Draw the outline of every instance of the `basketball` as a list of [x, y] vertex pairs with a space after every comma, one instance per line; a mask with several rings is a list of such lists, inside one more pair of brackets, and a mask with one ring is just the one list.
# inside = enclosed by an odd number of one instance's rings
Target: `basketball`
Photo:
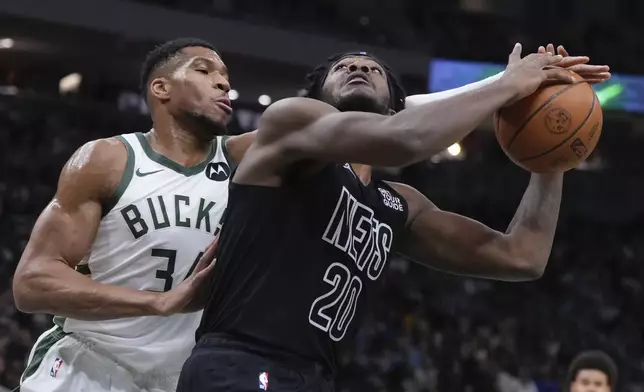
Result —
[[543, 86], [531, 95], [507, 107], [500, 109], [495, 115], [495, 131], [498, 142], [505, 153], [515, 164], [531, 172], [539, 173], [562, 172], [574, 168], [586, 159], [594, 150], [601, 135], [603, 119], [603, 113], [597, 96], [589, 84], [573, 72], [574, 83], [570, 84], [560, 83], [550, 83]]

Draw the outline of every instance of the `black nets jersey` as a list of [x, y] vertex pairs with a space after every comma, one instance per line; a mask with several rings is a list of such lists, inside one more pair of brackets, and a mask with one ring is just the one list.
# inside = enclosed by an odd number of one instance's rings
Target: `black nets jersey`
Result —
[[228, 208], [224, 216], [212, 289], [197, 336], [209, 333], [223, 333], [249, 338], [264, 345], [319, 363], [335, 374], [335, 352], [337, 343], [352, 336], [375, 288], [385, 269], [390, 254], [401, 237], [406, 224], [408, 208], [404, 199], [385, 182], [375, 181], [363, 186], [349, 164], [328, 166], [312, 178], [276, 188], [235, 184], [231, 182]]

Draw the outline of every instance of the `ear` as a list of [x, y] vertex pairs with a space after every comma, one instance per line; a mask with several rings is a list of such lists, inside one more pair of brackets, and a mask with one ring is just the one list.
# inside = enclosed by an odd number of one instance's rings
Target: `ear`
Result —
[[150, 84], [150, 91], [151, 95], [162, 101], [169, 100], [170, 98], [171, 86], [169, 82], [165, 77], [159, 77], [152, 80]]

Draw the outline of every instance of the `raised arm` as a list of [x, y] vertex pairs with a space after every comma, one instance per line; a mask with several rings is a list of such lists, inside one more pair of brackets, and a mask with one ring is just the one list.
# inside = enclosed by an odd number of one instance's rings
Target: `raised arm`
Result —
[[530, 94], [547, 78], [558, 78], [568, 82], [572, 79], [566, 71], [559, 69], [543, 69], [548, 65], [560, 61], [562, 57], [549, 54], [532, 54], [522, 59], [519, 44], [511, 55], [508, 67], [502, 78], [479, 89], [405, 110], [391, 116], [360, 112], [339, 112], [327, 103], [305, 98], [291, 98], [280, 101], [269, 107], [262, 117], [257, 135], [248, 152], [251, 158], [246, 158], [235, 178], [236, 182], [255, 183], [283, 170], [289, 164], [300, 161], [347, 162], [384, 166], [401, 166], [425, 159], [463, 138], [497, 109], [514, 100]]
[[543, 274], [550, 255], [558, 218], [562, 190], [563, 174], [533, 174], [526, 191], [514, 217], [505, 233], [496, 231], [479, 222], [463, 216], [441, 210], [418, 191], [406, 185], [400, 184], [391, 184], [407, 201], [409, 208], [408, 226], [410, 234], [401, 252], [412, 259], [429, 267], [456, 274], [508, 281], [521, 281], [537, 279]]
[[[600, 66], [586, 64], [589, 62], [589, 58], [585, 56], [570, 56], [563, 46], [558, 46], [556, 50], [558, 54], [564, 57], [556, 66], [576, 72], [591, 84], [601, 83], [610, 78], [609, 67], [605, 65]], [[407, 97], [405, 101], [405, 108], [410, 108], [443, 99], [477, 90], [485, 86], [498, 80], [502, 77], [503, 71], [485, 79], [452, 89], [433, 93], [412, 95]], [[538, 53], [555, 53], [555, 48], [553, 44], [550, 44], [546, 47], [542, 46], [538, 48]]]
[[126, 164], [127, 154], [125, 146], [116, 139], [105, 139], [88, 143], [75, 152], [62, 170], [59, 180], [57, 193], [38, 218], [14, 276], [13, 289], [16, 306], [23, 312], [52, 314], [85, 320], [97, 320], [172, 313], [167, 300], [170, 294], [149, 292], [98, 283], [74, 269], [86, 257], [96, 234], [102, 213], [102, 204], [115, 190]]

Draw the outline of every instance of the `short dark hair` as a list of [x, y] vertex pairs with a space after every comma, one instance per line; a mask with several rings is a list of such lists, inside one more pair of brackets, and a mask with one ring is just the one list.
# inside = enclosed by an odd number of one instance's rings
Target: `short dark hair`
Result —
[[579, 372], [583, 370], [596, 370], [605, 374], [607, 378], [612, 390], [615, 391], [618, 377], [618, 371], [616, 363], [609, 355], [602, 351], [597, 350], [593, 351], [586, 351], [579, 354], [572, 360], [568, 373], [568, 384], [572, 383], [577, 377]]
[[217, 52], [216, 48], [210, 43], [204, 40], [195, 38], [179, 38], [164, 43], [156, 47], [148, 53], [141, 68], [140, 83], [140, 91], [144, 99], [147, 100], [147, 89], [152, 74], [158, 69], [179, 54], [182, 49], [189, 47], [202, 47], [210, 49]]
[[355, 51], [353, 52], [347, 52], [333, 55], [327, 59], [327, 62], [319, 65], [306, 75], [306, 84], [301, 95], [302, 96], [318, 100], [321, 100], [322, 87], [325, 81], [331, 66], [344, 58], [354, 56], [362, 56], [367, 57], [375, 61], [383, 67], [387, 76], [390, 95], [390, 101], [389, 108], [397, 112], [404, 109], [406, 94], [396, 74], [389, 68], [387, 64], [373, 55], [362, 51]]

